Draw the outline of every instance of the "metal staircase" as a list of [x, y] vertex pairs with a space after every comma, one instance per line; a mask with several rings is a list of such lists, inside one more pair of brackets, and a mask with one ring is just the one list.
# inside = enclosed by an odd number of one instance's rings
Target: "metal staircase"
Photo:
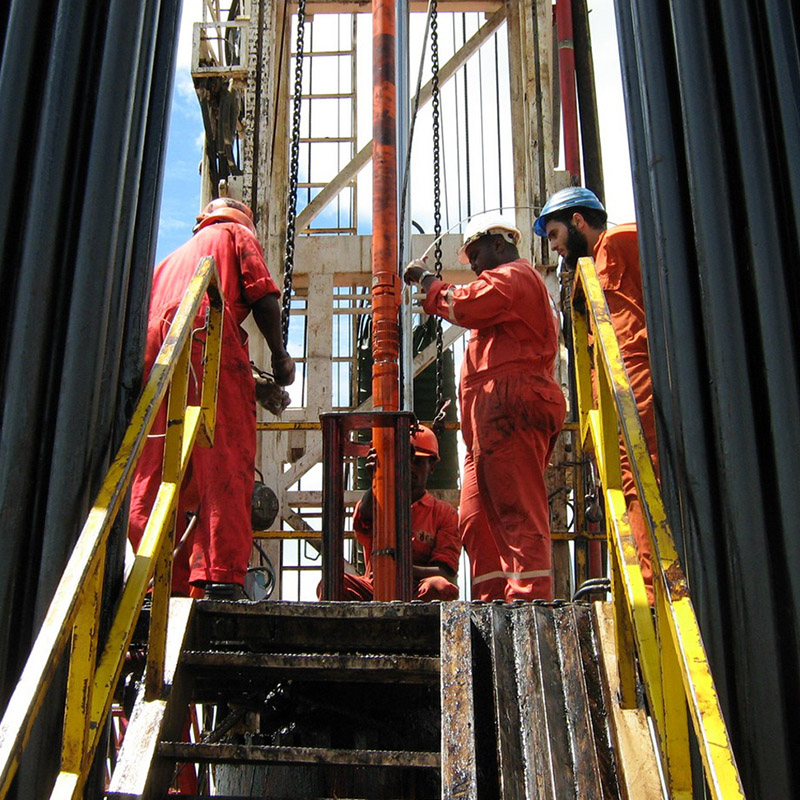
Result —
[[[164, 797], [180, 763], [215, 766], [202, 796], [289, 798], [548, 798], [624, 797], [624, 773], [620, 768], [620, 735], [605, 669], [602, 624], [592, 606], [575, 604], [267, 603], [172, 600], [164, 697], [148, 701], [140, 691], [107, 795], [108, 799]], [[181, 741], [189, 703], [216, 707], [216, 724], [197, 742]], [[644, 752], [656, 772], [652, 743], [639, 742], [638, 765]]]

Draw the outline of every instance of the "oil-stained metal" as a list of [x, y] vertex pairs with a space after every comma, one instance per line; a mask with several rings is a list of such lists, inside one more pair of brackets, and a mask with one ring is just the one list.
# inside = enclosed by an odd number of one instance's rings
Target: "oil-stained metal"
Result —
[[478, 683], [483, 680], [476, 658], [475, 691], [491, 695], [495, 729], [493, 738], [480, 730], [482, 720], [476, 720], [484, 745], [493, 740], [496, 748], [496, 773], [484, 762], [479, 778], [480, 795], [528, 800], [560, 800], [623, 797], [615, 773], [614, 741], [609, 726], [610, 710], [606, 707], [593, 614], [590, 606], [573, 604], [501, 603], [486, 605], [473, 604], [471, 611], [478, 647], [472, 647], [476, 656], [482, 647], [491, 658], [491, 687]]
[[268, 676], [278, 673], [296, 679], [330, 681], [385, 681], [389, 672], [394, 682], [401, 683], [429, 682], [439, 678], [439, 661], [438, 657], [393, 654], [387, 655], [367, 654], [343, 654], [259, 653], [190, 651], [183, 654], [182, 663], [197, 670], [221, 672], [216, 674], [242, 676], [249, 672], [255, 672]]
[[443, 603], [441, 607], [441, 647], [440, 664], [441, 696], [441, 779], [443, 800], [477, 800], [477, 771], [472, 669], [472, 644], [469, 605], [464, 603]]
[[[300, 739], [280, 745], [215, 741], [196, 745], [169, 740], [158, 745], [159, 760], [194, 762], [294, 765], [299, 769], [325, 765], [344, 770], [365, 767], [377, 770], [438, 770], [444, 800], [475, 800], [479, 797], [528, 800], [582, 800], [587, 797], [610, 799], [623, 797], [616, 775], [615, 740], [592, 608], [583, 604], [504, 603], [230, 603], [196, 602], [194, 624], [180, 661], [182, 672], [194, 687], [194, 701], [214, 696], [216, 702], [248, 703], [268, 717], [282, 707], [296, 720], [319, 702], [310, 687], [324, 681], [325, 703], [347, 684], [383, 692], [382, 686], [406, 686], [412, 702], [429, 704], [411, 711], [421, 719], [438, 696], [441, 706], [441, 749], [434, 752], [436, 738], [416, 751], [399, 751], [390, 746], [320, 747]], [[367, 709], [346, 715], [352, 724], [374, 726]], [[276, 691], [286, 704], [273, 706], [257, 698]], [[439, 692], [430, 693], [423, 685], [439, 682]], [[415, 639], [416, 653], [401, 650]]]
[[435, 752], [376, 750], [351, 750], [332, 748], [261, 746], [229, 744], [193, 744], [177, 742], [162, 742], [159, 747], [159, 756], [181, 762], [228, 763], [256, 763], [289, 764], [300, 766], [317, 764], [344, 765], [358, 767], [412, 767], [434, 769], [439, 768], [439, 754]]

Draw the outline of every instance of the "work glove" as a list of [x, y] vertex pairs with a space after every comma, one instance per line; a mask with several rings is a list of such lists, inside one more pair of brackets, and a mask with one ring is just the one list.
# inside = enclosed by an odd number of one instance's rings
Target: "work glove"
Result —
[[291, 401], [290, 396], [269, 374], [261, 370], [251, 362], [251, 368], [255, 384], [256, 398], [257, 402], [265, 409], [278, 416], [287, 408]]
[[425, 274], [433, 274], [428, 270], [426, 260], [424, 259], [414, 259], [405, 267], [403, 278], [407, 284], [418, 283]]
[[288, 355], [278, 358], [272, 356], [272, 374], [276, 383], [281, 386], [286, 386], [292, 384], [295, 379], [295, 363], [292, 357]]

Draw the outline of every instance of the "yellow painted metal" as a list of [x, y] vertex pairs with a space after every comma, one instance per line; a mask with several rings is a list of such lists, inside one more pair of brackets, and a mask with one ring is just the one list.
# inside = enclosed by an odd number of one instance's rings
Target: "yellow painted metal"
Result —
[[[177, 497], [177, 483], [162, 484], [134, 566], [127, 580], [111, 631], [94, 673], [96, 636], [85, 634], [95, 626], [98, 610], [93, 600], [99, 593], [108, 536], [130, 484], [137, 463], [160, 406], [166, 396], [181, 351], [190, 349], [192, 333], [206, 294], [209, 302], [203, 383], [204, 420], [212, 442], [222, 325], [223, 302], [213, 258], [201, 258], [142, 392], [129, 427], [76, 543], [17, 685], [0, 722], [0, 798], [6, 797], [31, 729], [68, 642], [73, 637], [73, 651], [62, 762], [64, 766], [54, 788], [52, 797], [79, 797], [96, 750], [141, 605], [154, 569], [153, 556], [160, 546]], [[186, 411], [178, 474], [182, 476], [200, 424], [200, 407], [189, 407]], [[85, 742], [82, 754], [75, 752], [82, 736]], [[78, 708], [92, 711], [79, 720]]]
[[93, 687], [92, 672], [96, 659], [104, 563], [100, 562], [83, 587], [73, 630], [71, 645], [62, 739], [61, 771], [79, 774], [83, 771], [90, 720], [91, 696]]
[[635, 694], [627, 694], [632, 687], [622, 682], [623, 664], [626, 672], [634, 672], [634, 641], [640, 656], [640, 663], [651, 708], [655, 710], [656, 727], [658, 727], [662, 702], [659, 657], [654, 629], [635, 544], [628, 522], [624, 497], [620, 489], [610, 489], [605, 491], [606, 515], [610, 557], [615, 565], [619, 583], [613, 589], [615, 621], [617, 625], [622, 626], [629, 639], [619, 639], [618, 661], [621, 671], [621, 683], [623, 690], [623, 707], [632, 708], [636, 706]]
[[690, 756], [689, 730], [686, 701], [684, 695], [680, 665], [667, 620], [668, 616], [668, 608], [663, 591], [657, 591], [655, 606], [657, 637], [662, 655], [661, 666], [661, 677], [663, 689], [663, 718], [665, 765], [668, 785], [673, 792], [692, 792], [692, 778]]
[[[630, 626], [659, 737], [661, 759], [666, 765], [671, 796], [691, 796], [688, 730], [685, 724], [687, 705], [703, 763], [705, 780], [714, 799], [743, 798], [744, 793], [685, 577], [674, 542], [608, 309], [591, 258], [579, 259], [572, 305], [575, 355], [579, 404], [589, 403], [588, 409], [580, 408], [581, 435], [586, 451], [594, 451], [605, 492], [615, 613], [619, 624]], [[635, 548], [629, 529], [619, 474], [618, 430], [628, 454], [651, 539], [658, 638], [647, 603]], [[593, 335], [593, 361], [588, 354], [588, 333]], [[619, 652], [621, 666], [627, 656], [631, 665], [635, 654]], [[591, 390], [593, 374], [596, 381], [597, 408]]]
[[81, 774], [62, 771], [58, 776], [52, 792], [50, 796], [50, 800], [81, 800]]

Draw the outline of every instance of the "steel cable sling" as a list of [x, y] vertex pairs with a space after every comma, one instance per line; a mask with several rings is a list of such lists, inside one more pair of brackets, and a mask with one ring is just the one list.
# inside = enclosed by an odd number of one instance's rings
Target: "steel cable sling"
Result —
[[284, 271], [284, 284], [282, 300], [281, 330], [284, 347], [288, 346], [292, 285], [295, 251], [296, 223], [299, 164], [299, 155], [304, 47], [305, 11], [306, 0], [298, 0], [297, 15], [297, 36], [296, 40], [292, 124], [289, 169], [289, 182]]

